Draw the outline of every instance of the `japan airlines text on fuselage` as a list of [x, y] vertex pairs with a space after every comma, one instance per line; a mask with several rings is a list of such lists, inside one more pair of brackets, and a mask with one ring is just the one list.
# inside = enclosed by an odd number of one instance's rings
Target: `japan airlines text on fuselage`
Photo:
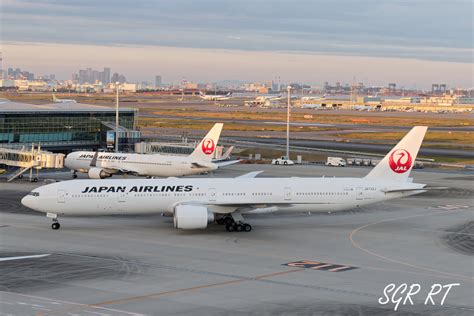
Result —
[[175, 227], [185, 229], [198, 229], [206, 228], [209, 222], [215, 221], [226, 225], [228, 231], [251, 231], [251, 226], [245, 222], [242, 214], [281, 211], [340, 211], [392, 199], [425, 192], [425, 184], [412, 183], [408, 177], [414, 163], [427, 128], [423, 127], [414, 127], [384, 158], [365, 178], [254, 178], [260, 172], [254, 172], [235, 178], [185, 179], [159, 179], [97, 180], [76, 180], [50, 184], [36, 189], [22, 199], [22, 203], [28, 207], [45, 213], [54, 220], [53, 229], [58, 229], [57, 216], [68, 215], [139, 214], [166, 213], [173, 214]]

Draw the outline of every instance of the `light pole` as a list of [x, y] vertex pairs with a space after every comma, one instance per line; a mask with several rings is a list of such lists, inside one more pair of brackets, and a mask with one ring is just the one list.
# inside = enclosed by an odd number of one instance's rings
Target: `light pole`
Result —
[[115, 152], [118, 153], [119, 149], [119, 125], [119, 82], [116, 82], [116, 108], [115, 127]]
[[287, 86], [288, 101], [287, 102], [287, 123], [286, 142], [286, 155], [287, 159], [291, 159], [289, 157], [289, 141], [290, 123], [290, 109], [291, 91], [291, 86]]

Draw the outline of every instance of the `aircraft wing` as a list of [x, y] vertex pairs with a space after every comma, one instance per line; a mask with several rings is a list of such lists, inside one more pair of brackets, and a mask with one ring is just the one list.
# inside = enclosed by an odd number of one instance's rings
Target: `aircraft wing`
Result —
[[254, 178], [259, 174], [263, 172], [264, 171], [252, 171], [254, 172], [250, 172], [236, 177], [237, 178]]

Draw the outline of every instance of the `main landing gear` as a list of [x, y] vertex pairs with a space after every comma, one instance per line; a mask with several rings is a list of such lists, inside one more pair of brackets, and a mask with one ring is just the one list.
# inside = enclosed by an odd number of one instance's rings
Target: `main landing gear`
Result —
[[221, 225], [225, 225], [226, 230], [229, 232], [249, 232], [252, 230], [252, 226], [250, 224], [246, 223], [243, 222], [243, 217], [239, 214], [240, 215], [238, 219], [237, 220], [232, 217], [234, 216], [228, 216], [221, 218], [217, 219], [217, 223]]
[[75, 170], [72, 175], [72, 178], [75, 179], [78, 177], [77, 173]]

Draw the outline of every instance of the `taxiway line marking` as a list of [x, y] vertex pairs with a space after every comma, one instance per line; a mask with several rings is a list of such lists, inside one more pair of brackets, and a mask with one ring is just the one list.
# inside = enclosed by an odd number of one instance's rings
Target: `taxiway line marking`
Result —
[[[79, 308], [90, 307], [94, 308], [95, 307], [85, 304], [55, 299], [37, 296], [18, 293], [14, 292], [0, 291], [0, 293], [2, 293], [8, 295], [14, 295], [18, 296], [37, 300], [44, 301], [44, 303], [48, 303], [50, 302], [68, 304], [77, 306], [81, 306]], [[113, 312], [121, 313], [133, 316], [140, 316], [143, 314], [137, 313], [129, 312], [121, 310], [97, 306], [95, 308], [105, 310]], [[46, 315], [43, 313], [39, 313], [36, 315]], [[56, 311], [51, 311], [52, 314]], [[50, 313], [49, 311], [48, 314]]]
[[[367, 227], [383, 223], [405, 219], [442, 214], [445, 214], [449, 211], [439, 211], [441, 212], [419, 214], [394, 218], [382, 220], [366, 224], [355, 229], [351, 231], [349, 235], [349, 239], [353, 246], [369, 254], [384, 260], [395, 263], [421, 270], [433, 272], [449, 276], [458, 278], [472, 282], [474, 279], [473, 277], [466, 276], [448, 272], [445, 272], [430, 268], [416, 265], [407, 262], [401, 261], [384, 256], [376, 253], [360, 246], [354, 239], [354, 235], [358, 232]], [[461, 211], [465, 211], [465, 209], [457, 209], [452, 212]]]
[[178, 293], [195, 291], [197, 290], [214, 287], [244, 282], [244, 281], [259, 280], [281, 275], [283, 275], [295, 272], [303, 271], [306, 269], [292, 269], [294, 270], [283, 271], [252, 277], [243, 277], [239, 279], [221, 282], [209, 284], [202, 285], [174, 290], [167, 291], [145, 295], [125, 298], [120, 299], [101, 302], [95, 304], [91, 304], [91, 306], [100, 306], [113, 304], [118, 303], [122, 303], [132, 301], [142, 300], [152, 298], [157, 298], [163, 296], [170, 295]]
[[36, 255], [24, 256], [8, 257], [0, 258], [0, 262], [5, 261], [17, 260], [26, 259], [41, 258], [46, 257], [52, 255], [50, 254], [42, 254], [40, 255]]

